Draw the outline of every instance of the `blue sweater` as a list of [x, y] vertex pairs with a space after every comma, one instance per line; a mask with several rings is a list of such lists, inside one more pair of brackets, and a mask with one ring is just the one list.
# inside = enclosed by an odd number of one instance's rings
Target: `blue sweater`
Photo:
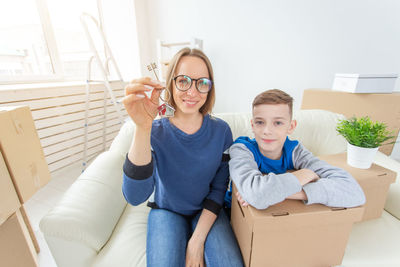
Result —
[[170, 123], [167, 118], [154, 121], [151, 133], [152, 161], [146, 166], [137, 166], [131, 163], [128, 158], [125, 159], [122, 191], [127, 201], [134, 206], [146, 201], [155, 188], [155, 203], [158, 208], [166, 209], [184, 215], [193, 215], [204, 208], [218, 214], [222, 205], [227, 186], [229, 176], [228, 155], [223, 153], [232, 145], [232, 133], [227, 123], [220, 119], [205, 115], [201, 128], [194, 134], [186, 134]]
[[292, 170], [294, 169], [292, 156], [294, 148], [300, 143], [296, 140], [292, 141], [287, 137], [285, 141], [282, 150], [282, 154], [279, 160], [273, 160], [266, 157], [260, 152], [258, 145], [255, 139], [251, 139], [243, 136], [236, 139], [235, 143], [241, 143], [245, 145], [253, 154], [254, 158], [257, 163], [259, 170], [263, 173], [268, 173], [273, 172], [276, 174], [281, 174], [287, 172], [287, 170]]
[[[271, 160], [265, 157], [261, 154], [255, 141], [247, 138], [242, 138], [240, 142], [236, 142], [229, 148], [230, 158], [229, 166], [232, 182], [234, 182], [238, 191], [246, 202], [258, 209], [265, 209], [270, 206], [285, 200], [288, 197], [303, 190], [307, 197], [306, 205], [317, 203], [333, 207], [353, 207], [361, 205], [365, 203], [365, 196], [361, 188], [357, 182], [349, 173], [342, 169], [332, 166], [325, 162], [317, 158], [299, 142], [286, 139], [284, 144], [281, 158], [277, 160]], [[319, 180], [308, 183], [302, 186], [297, 177], [286, 170], [299, 170], [302, 169], [310, 169], [319, 176]]]
[[[241, 136], [235, 140], [235, 143], [239, 143], [243, 144], [253, 153], [254, 159], [257, 164], [258, 168], [262, 173], [266, 174], [272, 172], [276, 174], [281, 174], [294, 169], [292, 156], [294, 148], [300, 143], [296, 140], [292, 141], [287, 137], [284, 144], [281, 157], [277, 160], [273, 160], [266, 157], [260, 152], [258, 145], [255, 139], [250, 139], [249, 137]], [[229, 189], [226, 193], [225, 198], [225, 205], [230, 208], [231, 207], [232, 191], [232, 186], [231, 183]]]

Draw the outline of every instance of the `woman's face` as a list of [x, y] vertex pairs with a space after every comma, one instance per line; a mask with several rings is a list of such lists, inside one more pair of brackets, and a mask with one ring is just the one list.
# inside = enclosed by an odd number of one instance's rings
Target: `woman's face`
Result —
[[[195, 81], [192, 81], [191, 87], [186, 91], [181, 91], [177, 89], [174, 80], [173, 82], [173, 98], [176, 104], [177, 110], [185, 114], [189, 114], [198, 113], [201, 107], [203, 106], [207, 99], [208, 93], [200, 93], [196, 88]], [[209, 78], [208, 68], [205, 62], [201, 58], [194, 56], [183, 56], [180, 60], [176, 68], [176, 72], [174, 76], [175, 77], [179, 75], [184, 75], [188, 76], [192, 79], [205, 78]]]

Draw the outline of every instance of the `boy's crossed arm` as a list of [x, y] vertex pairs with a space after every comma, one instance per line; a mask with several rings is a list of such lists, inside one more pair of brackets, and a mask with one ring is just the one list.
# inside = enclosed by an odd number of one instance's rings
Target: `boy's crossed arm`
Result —
[[[318, 181], [320, 177], [313, 171], [309, 169], [301, 169], [299, 170], [293, 171], [292, 174], [296, 176], [302, 186], [303, 186], [309, 183]], [[308, 200], [307, 196], [304, 191], [305, 190], [301, 190], [301, 191], [290, 196], [285, 199], [305, 200]]]
[[[316, 173], [311, 170], [307, 169], [299, 169], [301, 170], [291, 171], [291, 172], [299, 181], [302, 187], [303, 186], [311, 182], [316, 182], [319, 178], [319, 177]], [[286, 199], [305, 200], [307, 200], [307, 196], [303, 190], [302, 190], [287, 197], [286, 198]], [[239, 192], [236, 192], [236, 195], [237, 199], [242, 206], [247, 206], [249, 205], [242, 197]]]
[[288, 199], [296, 199], [305, 200], [307, 204], [317, 203], [334, 207], [353, 207], [365, 204], [365, 196], [360, 186], [351, 175], [344, 170], [330, 165], [322, 161], [315, 157], [300, 144], [298, 150], [294, 152], [294, 167], [299, 170], [289, 173], [278, 174], [270, 173], [264, 176], [258, 169], [258, 167], [251, 153], [242, 147], [238, 146], [230, 150], [231, 154], [230, 169], [232, 180], [234, 181], [239, 192], [243, 194], [241, 198], [248, 203], [258, 209], [265, 209], [270, 206]]
[[314, 172], [308, 169], [303, 169], [288, 173], [280, 174], [270, 173], [265, 175], [260, 172], [252, 154], [252, 153], [241, 144], [238, 144], [231, 147], [230, 151], [231, 159], [229, 163], [230, 173], [232, 179], [241, 195], [237, 195], [239, 202], [246, 202], [258, 209], [263, 209], [280, 202], [287, 198], [298, 199], [302, 199], [306, 200], [305, 195], [302, 189], [304, 185], [316, 180], [319, 178]]

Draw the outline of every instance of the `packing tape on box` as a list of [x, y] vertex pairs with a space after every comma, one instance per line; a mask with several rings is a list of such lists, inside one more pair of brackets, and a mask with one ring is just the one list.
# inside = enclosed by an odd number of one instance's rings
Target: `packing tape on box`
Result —
[[18, 119], [17, 116], [17, 114], [13, 112], [11, 112], [11, 116], [13, 123], [16, 133], [20, 135], [23, 134], [23, 129], [22, 125]]
[[38, 173], [38, 169], [36, 163], [31, 163], [29, 167], [30, 167], [31, 176], [33, 180], [34, 184], [34, 185], [36, 188], [40, 188], [40, 178]]

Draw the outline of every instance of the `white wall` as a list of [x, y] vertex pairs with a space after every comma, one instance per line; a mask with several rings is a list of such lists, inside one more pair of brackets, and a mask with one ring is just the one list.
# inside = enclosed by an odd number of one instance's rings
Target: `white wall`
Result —
[[[156, 60], [156, 38], [171, 41], [185, 40], [196, 37], [204, 40], [204, 50], [211, 60], [214, 67], [217, 96], [214, 112], [250, 111], [252, 99], [263, 90], [271, 88], [283, 89], [295, 98], [295, 108], [300, 107], [302, 93], [305, 88], [331, 88], [335, 73], [400, 73], [400, 1], [392, 0], [282, 0], [278, 1], [266, 0], [254, 0], [250, 1], [238, 0], [135, 0], [142, 68], [143, 74], [149, 75], [144, 68], [145, 64]], [[400, 90], [400, 82], [396, 82], [396, 90]]]
[[108, 42], [110, 46], [115, 59], [121, 72], [122, 77], [126, 82], [133, 78], [141, 75], [139, 55], [139, 47], [135, 14], [135, 5], [133, 0], [115, 0], [111, 1], [105, 0], [101, 0], [104, 18], [104, 30], [106, 34]]

